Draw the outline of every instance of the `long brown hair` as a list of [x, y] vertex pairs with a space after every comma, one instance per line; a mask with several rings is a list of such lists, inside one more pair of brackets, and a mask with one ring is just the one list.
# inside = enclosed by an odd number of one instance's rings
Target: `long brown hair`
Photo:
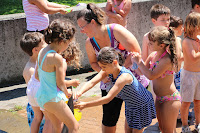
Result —
[[178, 66], [178, 62], [176, 52], [176, 39], [175, 34], [173, 30], [173, 29], [162, 26], [157, 26], [153, 28], [148, 35], [149, 40], [154, 42], [158, 42], [158, 45], [163, 44], [167, 45], [166, 46], [165, 49], [168, 45], [169, 46], [170, 54], [170, 58], [173, 65], [174, 63], [174, 65], [177, 70]]

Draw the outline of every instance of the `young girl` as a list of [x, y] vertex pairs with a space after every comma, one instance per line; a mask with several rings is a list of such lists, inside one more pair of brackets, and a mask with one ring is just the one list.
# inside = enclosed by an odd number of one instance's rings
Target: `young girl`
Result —
[[105, 47], [100, 50], [100, 51], [97, 58], [98, 63], [102, 70], [92, 79], [84, 85], [81, 89], [79, 93], [82, 94], [93, 87], [94, 86], [104, 78], [109, 75], [111, 79], [113, 86], [110, 90], [107, 95], [97, 100], [89, 102], [81, 102], [74, 106], [82, 110], [83, 109], [87, 107], [90, 107], [105, 104], [109, 102], [116, 96], [121, 99], [125, 102], [125, 113], [126, 117], [125, 130], [126, 133], [132, 133], [130, 132], [138, 133], [142, 133], [144, 127], [148, 126], [156, 116], [153, 98], [150, 92], [145, 88], [143, 86], [133, 75], [129, 70], [124, 67], [121, 66], [123, 62], [120, 61], [120, 57], [122, 60], [122, 56], [120, 56], [118, 52], [114, 49], [109, 47]]
[[108, 17], [107, 22], [108, 24], [115, 23], [119, 24], [125, 27], [127, 27], [127, 16], [131, 9], [131, 0], [107, 0], [106, 9], [105, 7], [106, 14]]
[[[75, 32], [75, 27], [68, 21], [70, 20], [54, 20], [50, 25], [47, 30], [45, 34], [45, 41], [49, 43], [50, 43], [47, 47], [41, 50], [38, 56], [38, 64], [37, 68], [38, 74], [36, 71], [36, 78], [40, 80], [40, 87], [36, 95], [37, 101], [40, 107], [44, 109], [47, 113], [53, 125], [55, 132], [61, 132], [62, 126], [61, 122], [62, 122], [68, 127], [69, 131], [73, 133], [77, 132], [79, 126], [78, 122], [74, 118], [73, 114], [65, 102], [66, 102], [71, 95], [68, 92], [67, 87], [66, 89], [65, 72], [66, 64], [67, 63], [63, 62], [63, 58], [60, 54], [68, 47], [69, 43], [73, 40]], [[77, 86], [80, 82], [75, 82], [71, 85], [73, 86]]]
[[150, 41], [149, 44], [150, 49], [155, 52], [151, 53], [144, 64], [142, 61], [142, 59], [140, 55], [136, 53], [133, 54], [133, 59], [136, 63], [137, 61], [138, 66], [144, 75], [148, 78], [153, 81], [153, 89], [156, 95], [156, 107], [157, 117], [159, 124], [160, 129], [162, 133], [174, 133], [174, 132], [176, 128], [176, 122], [179, 111], [181, 105], [180, 98], [181, 98], [179, 93], [176, 89], [174, 83], [174, 69], [176, 65], [177, 67], [177, 58], [175, 52], [175, 36], [174, 31], [166, 27], [162, 26], [158, 26], [153, 28], [153, 30], [149, 33], [148, 37]]

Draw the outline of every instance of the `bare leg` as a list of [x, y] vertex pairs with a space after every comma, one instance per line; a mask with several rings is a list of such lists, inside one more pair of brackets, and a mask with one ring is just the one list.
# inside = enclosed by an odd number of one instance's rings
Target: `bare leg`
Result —
[[186, 127], [187, 125], [188, 127], [188, 118], [189, 108], [191, 103], [189, 102], [182, 102], [180, 111], [181, 115], [182, 126]]
[[44, 117], [45, 117], [45, 121], [43, 129], [43, 133], [53, 133], [53, 126], [46, 112], [47, 111], [43, 111]]
[[[48, 111], [48, 115], [52, 123], [55, 128], [53, 128], [57, 131], [61, 132], [60, 125], [60, 123], [61, 122], [63, 122], [68, 128], [69, 129], [69, 133], [76, 133], [78, 131], [79, 125], [74, 116], [73, 115], [73, 114], [67, 104], [62, 100], [56, 103], [57, 102], [47, 102], [44, 106], [47, 111]], [[61, 121], [59, 122], [58, 119], [59, 120]]]
[[200, 122], [200, 100], [194, 100], [194, 110], [195, 114], [196, 124], [197, 126]]
[[115, 133], [116, 129], [116, 126], [111, 126], [113, 127], [104, 126], [102, 123], [102, 133]]
[[161, 104], [160, 105], [161, 109], [160, 107], [160, 120], [162, 124], [162, 126], [160, 126], [161, 131], [163, 132], [161, 133], [174, 133], [174, 132], [176, 129], [176, 125], [177, 117], [179, 113], [179, 110], [181, 106], [181, 102], [179, 101], [173, 100], [175, 101], [168, 101]]
[[40, 124], [42, 120], [43, 116], [43, 114], [39, 107], [36, 107], [32, 106], [34, 113], [34, 118], [31, 125], [31, 133], [38, 133], [39, 131]]
[[156, 110], [156, 114], [159, 125], [159, 129], [161, 130], [162, 124], [163, 126], [161, 119], [161, 114], [162, 116], [160, 109], [161, 111], [161, 104], [156, 100], [155, 104]]

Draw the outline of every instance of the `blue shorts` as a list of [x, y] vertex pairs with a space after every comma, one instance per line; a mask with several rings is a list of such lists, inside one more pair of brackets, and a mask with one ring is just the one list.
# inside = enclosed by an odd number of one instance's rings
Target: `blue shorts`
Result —
[[[31, 124], [33, 120], [34, 116], [34, 112], [30, 104], [28, 103], [26, 108], [27, 112], [27, 116], [28, 122], [29, 127], [31, 127]], [[43, 128], [45, 121], [43, 117], [42, 123], [41, 121], [39, 133], [42, 133]]]
[[176, 89], [180, 92], [180, 76], [182, 69], [180, 69], [180, 71], [174, 74], [174, 81]]

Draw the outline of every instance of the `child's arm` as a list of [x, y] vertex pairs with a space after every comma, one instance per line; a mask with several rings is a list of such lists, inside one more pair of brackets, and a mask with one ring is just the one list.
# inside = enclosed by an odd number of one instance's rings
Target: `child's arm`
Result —
[[162, 74], [172, 66], [171, 63], [171, 62], [170, 58], [166, 57], [163, 57], [162, 60], [159, 61], [159, 65], [156, 66], [153, 71], [149, 70], [142, 61], [142, 60], [141, 56], [137, 53], [135, 53], [131, 56], [133, 56], [133, 60], [138, 64], [138, 66], [143, 74], [150, 80], [153, 80], [159, 78]]
[[85, 108], [90, 107], [106, 104], [112, 100], [123, 88], [126, 84], [130, 84], [131, 83], [133, 79], [131, 75], [127, 73], [126, 73], [124, 74], [123, 74], [119, 77], [114, 85], [108, 93], [107, 95], [99, 99], [93, 101], [87, 102], [81, 102], [75, 105], [75, 108], [79, 108], [81, 110]]
[[61, 55], [57, 54], [56, 53], [54, 57], [54, 61], [56, 72], [56, 83], [58, 88], [63, 91], [68, 98], [72, 96], [68, 93], [65, 83], [65, 72], [63, 59]]
[[35, 68], [31, 67], [27, 68], [29, 67], [25, 67], [23, 71], [23, 77], [27, 85], [32, 75], [34, 74]]
[[76, 79], [71, 79], [73, 80], [65, 80], [65, 83], [66, 87], [71, 87], [69, 86], [77, 87], [80, 83], [80, 81]]
[[63, 5], [51, 2], [47, 1], [47, 5], [50, 7], [55, 8], [69, 8], [71, 6], [65, 5]]
[[106, 76], [107, 78], [107, 74], [103, 71], [100, 71], [96, 76], [89, 81], [82, 86], [84, 87], [80, 87], [82, 88], [77, 92], [74, 94], [74, 99], [76, 99], [81, 96], [81, 95], [89, 90], [93, 87], [99, 82], [105, 78]]
[[47, 3], [43, 0], [28, 0], [29, 2], [30, 3], [35, 5], [43, 12], [44, 12], [48, 14], [54, 14], [58, 12], [60, 12], [62, 14], [66, 14], [65, 8], [61, 7], [59, 8], [49, 7]]
[[146, 60], [148, 56], [148, 45], [149, 41], [148, 36], [149, 33], [148, 33], [144, 35], [142, 45], [142, 57], [143, 61], [147, 61]]
[[184, 38], [182, 45], [184, 52], [185, 50], [185, 55], [183, 56], [187, 56], [191, 61], [195, 62], [199, 61], [200, 57], [200, 52], [198, 48], [198, 52], [194, 51], [196, 50], [194, 49], [192, 43], [191, 45], [191, 41], [189, 41], [185, 39]]
[[184, 61], [182, 50], [181, 39], [182, 38], [176, 37], [176, 52], [178, 60], [178, 62], [180, 62]]

